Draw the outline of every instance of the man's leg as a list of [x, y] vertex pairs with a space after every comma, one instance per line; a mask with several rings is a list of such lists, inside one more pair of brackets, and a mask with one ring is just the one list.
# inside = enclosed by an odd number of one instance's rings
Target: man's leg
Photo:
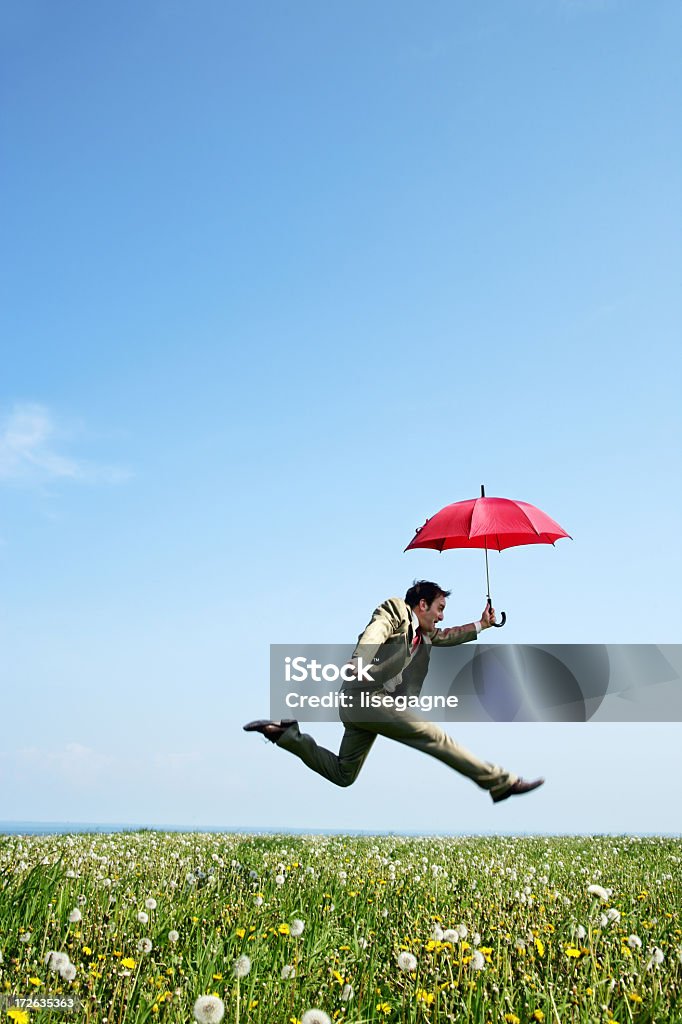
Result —
[[408, 711], [398, 711], [393, 708], [372, 708], [372, 715], [377, 719], [366, 724], [366, 728], [421, 751], [436, 758], [473, 781], [496, 798], [509, 789], [512, 784], [517, 781], [518, 776], [492, 763], [483, 761], [455, 741], [437, 725], [419, 718]]
[[[338, 755], [318, 745], [311, 735], [301, 733], [297, 724], [292, 724], [276, 741], [277, 745], [296, 755], [310, 768], [338, 786], [345, 787], [350, 786], [357, 777], [376, 737], [374, 731], [369, 731], [351, 724], [346, 724]], [[371, 724], [368, 729], [374, 729]]]

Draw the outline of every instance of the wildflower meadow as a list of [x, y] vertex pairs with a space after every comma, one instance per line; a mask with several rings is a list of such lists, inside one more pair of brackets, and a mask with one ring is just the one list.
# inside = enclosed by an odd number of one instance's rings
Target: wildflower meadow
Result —
[[0, 1020], [126, 1024], [230, 1021], [236, 1024], [302, 1024], [467, 1021], [483, 1024], [682, 1022], [682, 935], [679, 912], [682, 840], [651, 837], [476, 837], [442, 838], [184, 834], [144, 831], [99, 835], [0, 836]]

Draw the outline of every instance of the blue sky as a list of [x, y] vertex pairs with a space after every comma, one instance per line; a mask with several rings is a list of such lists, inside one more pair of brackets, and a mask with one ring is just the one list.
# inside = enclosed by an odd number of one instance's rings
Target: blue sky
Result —
[[[240, 732], [242, 722], [267, 713], [269, 643], [353, 642], [377, 603], [423, 575], [451, 587], [449, 624], [478, 618], [486, 595], [479, 552], [402, 552], [415, 528], [442, 505], [486, 491], [536, 503], [565, 527], [575, 540], [491, 556], [493, 596], [510, 620], [495, 642], [674, 643], [680, 642], [680, 271], [679, 4], [565, 0], [414, 5], [402, 3], [186, 4], [169, 0], [112, 7], [10, 0], [2, 8], [2, 375], [0, 379], [0, 629], [3, 697], [0, 766], [5, 819], [474, 831], [671, 831], [680, 725], [462, 725], [456, 737], [482, 755], [549, 782], [541, 793], [493, 809], [486, 797], [437, 763], [380, 740], [354, 788], [336, 791], [288, 755]], [[320, 741], [336, 747], [341, 727], [315, 726]]]

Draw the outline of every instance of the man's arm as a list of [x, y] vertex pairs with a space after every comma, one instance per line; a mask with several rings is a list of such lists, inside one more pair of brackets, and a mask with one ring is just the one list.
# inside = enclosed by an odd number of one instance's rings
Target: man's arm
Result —
[[474, 623], [442, 629], [436, 629], [429, 636], [432, 644], [436, 646], [449, 646], [471, 641], [477, 638], [480, 631], [493, 625], [495, 621], [495, 610], [487, 605], [478, 623]]

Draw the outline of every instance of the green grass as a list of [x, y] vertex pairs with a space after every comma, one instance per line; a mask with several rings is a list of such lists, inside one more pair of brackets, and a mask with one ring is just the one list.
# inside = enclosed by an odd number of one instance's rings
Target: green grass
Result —
[[[647, 1024], [682, 1021], [682, 934], [679, 917], [682, 841], [668, 838], [491, 838], [319, 837], [167, 834], [146, 831], [108, 835], [0, 837], [0, 992], [18, 995], [77, 995], [82, 1005], [79, 1013], [56, 1018], [55, 1010], [30, 1011], [30, 1021], [74, 1020], [110, 1024], [191, 1021], [194, 1002], [201, 995], [216, 993], [225, 1004], [225, 1020], [245, 1024], [287, 1024], [314, 1007], [343, 1023], [472, 1021], [476, 1024], [529, 1024], [533, 1022]], [[77, 973], [71, 983], [48, 969], [44, 959], [50, 950], [67, 953]], [[252, 960], [249, 974], [235, 978], [233, 962], [244, 953]], [[404, 951], [416, 957], [416, 971], [401, 971], [397, 958]], [[606, 901], [586, 891], [594, 882], [613, 891]], [[305, 922], [300, 937], [289, 934], [293, 919]], [[153, 943], [149, 954], [137, 948], [143, 938]], [[77, 907], [83, 919], [72, 923], [68, 917]], [[460, 926], [457, 936], [439, 933]], [[285, 965], [294, 976], [282, 979]]]

